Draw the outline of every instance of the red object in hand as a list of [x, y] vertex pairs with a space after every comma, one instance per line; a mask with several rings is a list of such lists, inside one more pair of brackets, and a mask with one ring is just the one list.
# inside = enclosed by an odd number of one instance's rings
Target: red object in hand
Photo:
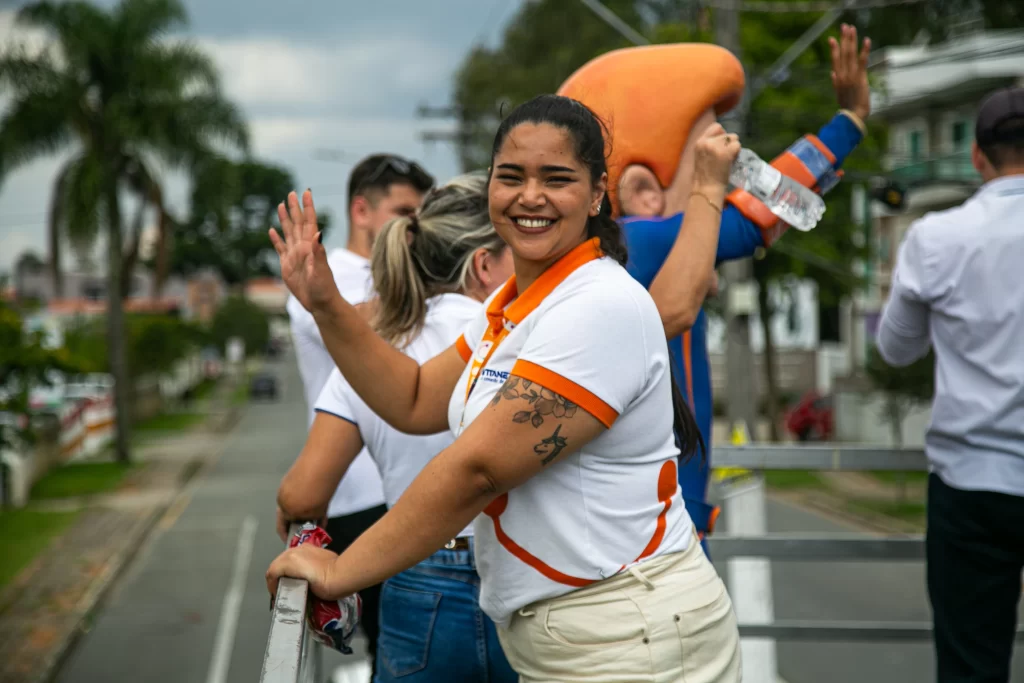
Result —
[[[323, 644], [345, 654], [353, 654], [350, 644], [361, 615], [361, 598], [357, 593], [338, 600], [323, 600], [310, 594], [310, 607], [307, 611], [307, 620], [317, 640]], [[320, 547], [327, 547], [332, 538], [323, 529], [307, 521], [289, 541], [289, 547], [294, 548], [301, 544], [311, 543]]]

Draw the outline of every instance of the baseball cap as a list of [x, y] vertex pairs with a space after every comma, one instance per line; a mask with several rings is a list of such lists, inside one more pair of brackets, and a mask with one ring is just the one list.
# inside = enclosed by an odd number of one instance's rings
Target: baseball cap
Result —
[[[987, 97], [981, 105], [976, 119], [975, 138], [979, 146], [985, 146], [1004, 143], [1024, 142], [1024, 86], [1001, 89]], [[1007, 125], [1012, 121], [1017, 125]]]

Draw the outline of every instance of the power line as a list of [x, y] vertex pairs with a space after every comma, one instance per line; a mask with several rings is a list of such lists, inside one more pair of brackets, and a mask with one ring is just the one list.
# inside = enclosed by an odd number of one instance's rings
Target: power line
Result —
[[636, 46], [648, 45], [649, 41], [645, 37], [635, 30], [613, 12], [597, 0], [582, 0], [580, 1], [607, 24]]
[[[701, 0], [701, 5], [715, 9], [730, 10], [753, 13], [797, 13], [828, 12], [841, 8], [844, 3], [832, 1], [810, 0], [801, 0], [785, 2], [774, 2], [763, 0]], [[927, 0], [857, 0], [847, 9], [854, 10], [873, 9], [922, 3]]]

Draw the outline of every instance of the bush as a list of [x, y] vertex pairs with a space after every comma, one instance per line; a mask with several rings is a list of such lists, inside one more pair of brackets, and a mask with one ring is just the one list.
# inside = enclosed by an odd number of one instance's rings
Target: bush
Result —
[[211, 340], [222, 352], [226, 352], [226, 342], [233, 337], [239, 337], [244, 341], [246, 354], [251, 355], [261, 353], [268, 343], [270, 338], [269, 315], [257, 305], [241, 297], [231, 297], [226, 300], [217, 311], [212, 321], [210, 333]]
[[[147, 314], [130, 314], [126, 316], [127, 354], [130, 375], [134, 378], [149, 374], [168, 374], [176, 363], [206, 342], [207, 334], [196, 326], [172, 316]], [[64, 346], [71, 357], [76, 359], [84, 372], [109, 372], [105, 320], [92, 318], [65, 332]]]

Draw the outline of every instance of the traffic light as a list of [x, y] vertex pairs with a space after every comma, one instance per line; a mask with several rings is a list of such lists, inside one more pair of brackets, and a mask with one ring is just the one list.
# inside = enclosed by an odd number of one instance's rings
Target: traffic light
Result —
[[882, 184], [872, 190], [872, 198], [880, 202], [893, 211], [900, 211], [905, 207], [906, 199], [906, 192], [904, 188], [895, 182], [887, 180]]

